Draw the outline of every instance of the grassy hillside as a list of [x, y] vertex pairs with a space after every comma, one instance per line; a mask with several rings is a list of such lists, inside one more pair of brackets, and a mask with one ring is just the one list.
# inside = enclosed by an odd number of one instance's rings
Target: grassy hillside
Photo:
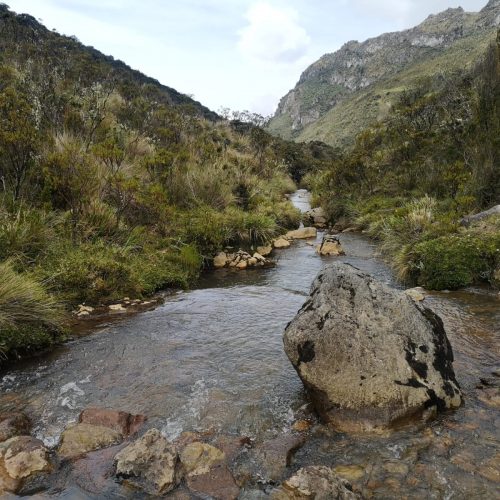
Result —
[[299, 223], [299, 214], [283, 195], [295, 189], [294, 181], [329, 154], [328, 149], [285, 143], [251, 124], [224, 121], [199, 103], [74, 40], [49, 31], [30, 16], [17, 16], [2, 4], [0, 14], [0, 356], [38, 348], [60, 339], [66, 313], [77, 304], [106, 304], [126, 297], [140, 298], [166, 287], [186, 287], [217, 252], [228, 245], [249, 247], [269, 240], [276, 234]]

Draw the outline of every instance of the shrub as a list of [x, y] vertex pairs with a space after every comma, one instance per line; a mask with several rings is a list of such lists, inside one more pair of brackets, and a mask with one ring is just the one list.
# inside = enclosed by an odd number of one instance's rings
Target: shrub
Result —
[[410, 266], [410, 271], [420, 285], [436, 290], [447, 289], [456, 289], [477, 283], [491, 280], [493, 271], [500, 260], [500, 234], [475, 235], [467, 232], [467, 234], [454, 234], [423, 242], [416, 245]]
[[19, 274], [14, 271], [11, 262], [7, 261], [0, 264], [0, 352], [6, 353], [14, 348], [27, 347], [34, 344], [41, 345], [47, 344], [53, 337], [52, 332], [60, 329], [62, 325], [64, 316], [62, 306], [45, 289], [40, 283], [25, 274]]

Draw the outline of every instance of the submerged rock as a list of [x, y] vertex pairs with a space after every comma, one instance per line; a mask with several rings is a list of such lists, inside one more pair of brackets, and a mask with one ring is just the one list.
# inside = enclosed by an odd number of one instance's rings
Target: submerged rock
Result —
[[399, 424], [410, 418], [421, 418], [433, 409], [442, 410], [461, 406], [462, 396], [452, 368], [453, 354], [441, 320], [435, 313], [416, 303], [404, 293], [388, 287], [348, 264], [337, 263], [324, 269], [315, 280], [310, 298], [287, 328], [284, 335], [285, 350], [309, 393], [316, 409], [324, 421], [345, 432], [379, 431]]
[[201, 498], [209, 498], [219, 500], [236, 500], [241, 490], [237, 485], [231, 472], [226, 465], [221, 463], [216, 465], [207, 472], [202, 474], [187, 477], [187, 487], [194, 493], [201, 496]]
[[104, 426], [92, 425], [85, 423], [80, 423], [66, 429], [62, 434], [61, 439], [61, 443], [59, 449], [59, 454], [65, 458], [73, 458], [88, 452], [115, 445], [120, 443], [123, 439], [122, 433]]
[[120, 433], [124, 437], [132, 435], [136, 433], [147, 419], [144, 415], [133, 415], [126, 412], [101, 408], [87, 408], [79, 415], [79, 422], [84, 424], [95, 425], [109, 428]]
[[152, 495], [162, 495], [174, 489], [179, 483], [177, 471], [178, 455], [176, 448], [156, 429], [151, 429], [142, 437], [122, 450], [115, 456], [116, 470], [116, 475], [130, 484]]
[[27, 416], [22, 413], [18, 412], [19, 413], [11, 413], [0, 415], [0, 442], [5, 441], [13, 437], [23, 435], [29, 434], [31, 426], [30, 422]]
[[257, 460], [261, 465], [266, 479], [273, 481], [277, 481], [281, 480], [287, 469], [291, 464], [294, 454], [304, 445], [305, 441], [304, 436], [290, 435], [283, 435], [264, 442], [256, 451]]
[[200, 442], [195, 442], [187, 445], [180, 454], [180, 460], [185, 474], [189, 477], [208, 473], [213, 466], [225, 460], [225, 454], [217, 448], [208, 444]]
[[353, 493], [351, 485], [346, 480], [342, 479], [335, 474], [334, 470], [328, 467], [320, 466], [312, 466], [301, 469], [289, 479], [285, 481], [279, 490], [272, 496], [273, 500], [286, 500], [290, 499], [297, 500], [307, 499], [322, 500], [354, 500], [360, 498], [357, 494]]

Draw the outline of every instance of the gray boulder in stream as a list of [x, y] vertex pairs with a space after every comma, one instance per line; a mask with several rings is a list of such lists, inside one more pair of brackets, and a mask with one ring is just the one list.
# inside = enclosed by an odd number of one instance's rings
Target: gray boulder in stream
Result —
[[322, 271], [313, 283], [311, 296], [285, 331], [284, 338], [285, 351], [300, 376], [319, 414], [324, 421], [345, 432], [379, 432], [422, 417], [428, 417], [437, 411], [459, 407], [462, 401], [462, 395], [453, 370], [453, 354], [441, 320], [435, 313], [415, 302], [404, 293], [379, 282], [372, 277], [345, 263], [335, 263]]

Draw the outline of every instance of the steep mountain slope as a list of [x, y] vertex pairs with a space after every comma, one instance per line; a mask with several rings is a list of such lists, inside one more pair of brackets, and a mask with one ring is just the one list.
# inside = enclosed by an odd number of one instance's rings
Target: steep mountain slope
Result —
[[33, 17], [27, 14], [17, 14], [9, 10], [8, 6], [0, 3], [0, 53], [3, 60], [8, 60], [14, 57], [21, 60], [44, 58], [47, 64], [57, 67], [58, 72], [65, 71], [69, 76], [95, 82], [107, 78], [112, 75], [113, 79], [127, 85], [152, 85], [157, 91], [157, 97], [162, 103], [175, 106], [183, 105], [190, 106], [200, 115], [211, 120], [220, 119], [218, 115], [198, 102], [172, 88], [162, 85], [158, 81], [132, 69], [123, 62], [103, 54], [94, 48], [83, 45], [74, 37], [68, 37], [49, 30]]
[[354, 41], [348, 42], [337, 52], [325, 55], [304, 72], [295, 88], [282, 99], [275, 116], [268, 127], [271, 132], [282, 137], [301, 141], [322, 140], [333, 145], [351, 144], [357, 133], [374, 121], [385, 117], [402, 90], [414, 87], [424, 77], [461, 70], [474, 64], [495, 37], [497, 28], [500, 24], [500, 0], [492, 0], [478, 13], [467, 13], [461, 8], [447, 10], [437, 15], [432, 15], [416, 28], [400, 32], [385, 34], [361, 43]]

